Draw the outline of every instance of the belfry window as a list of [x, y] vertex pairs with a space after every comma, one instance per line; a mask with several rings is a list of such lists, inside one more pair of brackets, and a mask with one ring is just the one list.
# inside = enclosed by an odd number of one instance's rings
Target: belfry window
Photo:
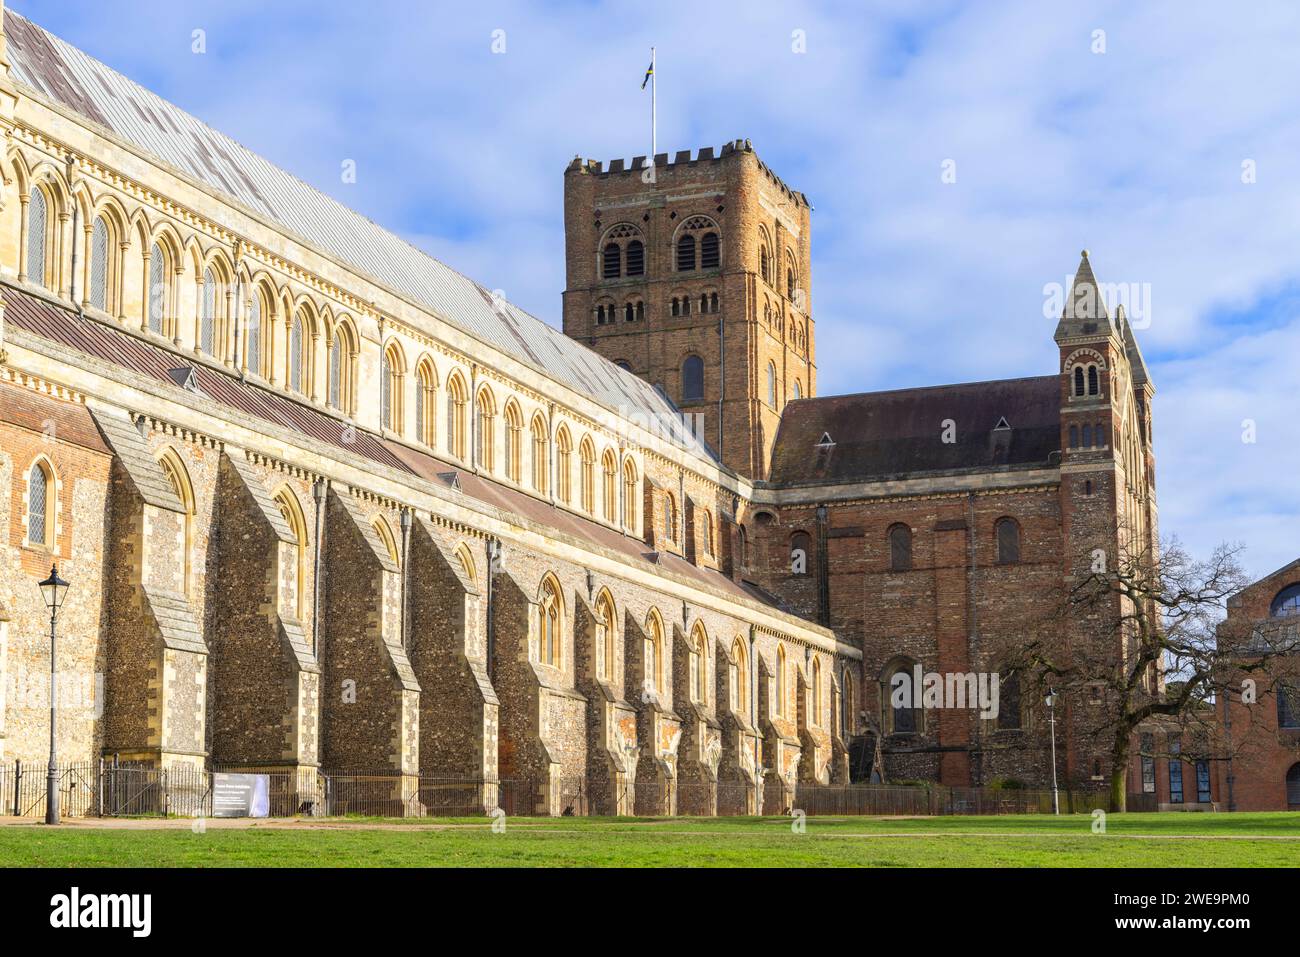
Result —
[[720, 247], [718, 234], [714, 232], [708, 232], [703, 235], [700, 242], [701, 264], [701, 269], [717, 269], [720, 264]]
[[693, 271], [696, 267], [696, 241], [694, 235], [684, 235], [678, 240], [677, 249], [677, 271]]
[[621, 249], [617, 243], [610, 243], [605, 246], [603, 254], [603, 278], [610, 279], [619, 278], [621, 274]]
[[626, 275], [631, 276], [640, 276], [644, 274], [645, 261], [643, 244], [638, 240], [633, 240], [626, 246]]

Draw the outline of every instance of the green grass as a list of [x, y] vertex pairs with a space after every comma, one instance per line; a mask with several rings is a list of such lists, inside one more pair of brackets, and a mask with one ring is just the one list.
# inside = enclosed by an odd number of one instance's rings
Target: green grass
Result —
[[279, 867], [340, 866], [964, 866], [1208, 867], [1300, 866], [1300, 814], [1171, 814], [1109, 815], [1106, 834], [1092, 834], [1090, 816], [953, 817], [898, 820], [871, 818], [807, 818], [805, 833], [793, 833], [789, 818], [644, 819], [512, 819], [503, 833], [492, 833], [484, 820], [380, 822], [358, 820], [289, 829], [261, 823], [236, 829], [210, 827], [200, 835], [185, 827], [120, 828], [0, 826], [0, 864], [8, 866]]

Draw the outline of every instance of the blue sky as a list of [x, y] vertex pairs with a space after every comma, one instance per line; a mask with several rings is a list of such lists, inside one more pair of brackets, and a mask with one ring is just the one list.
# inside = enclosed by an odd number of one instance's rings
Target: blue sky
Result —
[[[319, 3], [177, 0], [106, 4], [71, 0], [8, 0], [10, 6], [555, 325], [563, 286], [562, 169], [575, 154], [606, 160], [648, 153], [648, 95], [638, 89], [651, 43], [658, 47], [659, 149], [672, 152], [748, 137], [764, 160], [814, 204], [812, 294], [821, 394], [1050, 373], [1057, 362], [1044, 287], [1065, 283], [1086, 246], [1099, 279], [1132, 290], [1147, 309], [1140, 340], [1158, 390], [1155, 405], [1161, 529], [1204, 555], [1219, 541], [1243, 542], [1248, 570], [1262, 575], [1300, 556], [1300, 72], [1300, 7], [1253, 3], [1249, 18], [1220, 3], [1081, 4], [1005, 3], [746, 4], [658, 3]], [[356, 161], [356, 184], [341, 182], [343, 161]], [[191, 52], [195, 29], [205, 30], [206, 53]], [[504, 31], [505, 52], [492, 52], [494, 31]], [[1245, 421], [1254, 422], [1255, 442], [1242, 441]]]

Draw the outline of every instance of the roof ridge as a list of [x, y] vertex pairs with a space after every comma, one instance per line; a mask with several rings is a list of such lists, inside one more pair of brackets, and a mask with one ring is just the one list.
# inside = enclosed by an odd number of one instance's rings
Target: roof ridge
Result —
[[979, 380], [935, 385], [908, 387], [887, 390], [867, 391], [810, 397], [790, 401], [787, 405], [791, 406], [845, 399], [860, 398], [870, 396], [883, 396], [957, 388], [1028, 382], [1060, 378], [1054, 374], [999, 379]]

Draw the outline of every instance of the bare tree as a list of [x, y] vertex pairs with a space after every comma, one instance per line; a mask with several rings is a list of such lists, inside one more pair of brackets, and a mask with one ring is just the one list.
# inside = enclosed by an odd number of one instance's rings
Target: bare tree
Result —
[[1208, 560], [1195, 560], [1175, 539], [1160, 549], [1124, 549], [1113, 563], [1100, 549], [1077, 557], [1076, 573], [1061, 602], [1030, 627], [1030, 639], [1012, 652], [1012, 664], [1041, 689], [1051, 687], [1078, 702], [1086, 696], [1096, 705], [1074, 711], [1087, 734], [1109, 740], [1111, 810], [1126, 810], [1129, 760], [1138, 727], [1162, 726], [1166, 731], [1193, 736], [1203, 748], [1218, 740], [1213, 702], [1240, 685], [1242, 677], [1267, 669], [1269, 659], [1290, 649], [1261, 637], [1260, 629], [1226, 627], [1224, 620], [1229, 598], [1248, 582], [1239, 562], [1240, 546], [1219, 545]]

